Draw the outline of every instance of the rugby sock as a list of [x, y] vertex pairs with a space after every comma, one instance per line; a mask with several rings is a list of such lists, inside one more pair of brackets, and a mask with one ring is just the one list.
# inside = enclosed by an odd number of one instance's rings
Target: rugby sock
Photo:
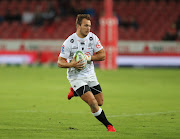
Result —
[[101, 122], [107, 127], [107, 125], [112, 125], [107, 119], [105, 115], [103, 110], [99, 107], [99, 110], [97, 112], [93, 113], [92, 114]]

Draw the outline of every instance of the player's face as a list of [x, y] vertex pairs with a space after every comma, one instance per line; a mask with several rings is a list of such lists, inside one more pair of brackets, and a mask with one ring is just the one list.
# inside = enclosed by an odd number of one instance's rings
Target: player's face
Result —
[[91, 21], [86, 19], [84, 19], [83, 18], [82, 23], [80, 27], [80, 32], [83, 37], [86, 37], [90, 31], [91, 27]]

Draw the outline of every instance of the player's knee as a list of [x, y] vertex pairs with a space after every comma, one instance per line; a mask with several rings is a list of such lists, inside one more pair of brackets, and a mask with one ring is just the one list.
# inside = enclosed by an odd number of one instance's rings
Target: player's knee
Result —
[[97, 103], [99, 104], [97, 105], [102, 106], [103, 104], [103, 100]]
[[103, 98], [99, 98], [101, 99], [98, 99], [98, 105], [101, 106], [103, 105]]

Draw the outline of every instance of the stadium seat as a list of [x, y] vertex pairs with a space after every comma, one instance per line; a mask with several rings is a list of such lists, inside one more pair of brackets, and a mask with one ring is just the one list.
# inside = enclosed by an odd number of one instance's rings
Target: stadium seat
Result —
[[[135, 40], [141, 39], [150, 40], [161, 40], [165, 32], [166, 32], [173, 22], [175, 22], [180, 14], [180, 1], [156, 1], [152, 0], [144, 1], [137, 1], [114, 1], [113, 9], [116, 14], [121, 17], [121, 19], [134, 17], [139, 25], [139, 30], [135, 31], [134, 29], [130, 28], [126, 30], [126, 29], [119, 28], [119, 39], [123, 39], [128, 40], [128, 39]], [[34, 26], [30, 25], [26, 26], [20, 23], [14, 21], [11, 23], [4, 21], [0, 24], [0, 31], [3, 33], [0, 33], [1, 38], [18, 38], [18, 37], [26, 39], [48, 39], [46, 38], [53, 39], [64, 39], [71, 33], [75, 32], [76, 27], [75, 26], [75, 16], [66, 16], [66, 18], [62, 17], [58, 17], [58, 21], [56, 20], [48, 27], [43, 27], [45, 26], [40, 27], [33, 31]], [[45, 0], [40, 1], [36, 0], [29, 0], [31, 1], [23, 0], [20, 1], [16, 0], [7, 1], [5, 0], [0, 0], [0, 15], [4, 16], [8, 8], [12, 11], [17, 10], [22, 14], [28, 7], [34, 13], [37, 5], [41, 7], [43, 13], [47, 8], [49, 3]], [[101, 15], [104, 7], [103, 1], [92, 0], [91, 3], [93, 7], [97, 11], [97, 15]], [[96, 19], [92, 19], [92, 30], [95, 34], [99, 34], [99, 27], [95, 26]], [[80, 0], [79, 3], [74, 3], [77, 8], [80, 4], [82, 8], [87, 6], [87, 0]], [[59, 5], [57, 0], [50, 1], [58, 13], [60, 13]], [[16, 29], [19, 33], [12, 33]], [[158, 33], [155, 32], [158, 30]], [[6, 32], [2, 31], [6, 30]], [[66, 32], [63, 31], [66, 30]]]

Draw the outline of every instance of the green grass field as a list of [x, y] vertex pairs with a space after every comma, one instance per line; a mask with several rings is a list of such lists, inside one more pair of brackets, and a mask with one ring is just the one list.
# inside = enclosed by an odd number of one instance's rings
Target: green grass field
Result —
[[109, 121], [113, 123], [117, 131], [116, 133], [109, 133], [103, 125], [93, 117], [87, 104], [78, 98], [74, 98], [69, 101], [67, 97], [70, 85], [66, 77], [66, 69], [35, 67], [0, 67], [0, 138], [4, 139], [9, 138], [38, 138], [46, 138], [51, 139], [56, 138], [87, 139], [85, 138], [102, 139], [106, 138], [109, 139], [116, 138], [127, 139], [180, 139], [180, 69], [144, 69], [122, 68], [115, 71], [104, 71], [96, 69], [97, 76], [103, 90], [104, 96], [104, 104], [101, 108], [104, 110]]

